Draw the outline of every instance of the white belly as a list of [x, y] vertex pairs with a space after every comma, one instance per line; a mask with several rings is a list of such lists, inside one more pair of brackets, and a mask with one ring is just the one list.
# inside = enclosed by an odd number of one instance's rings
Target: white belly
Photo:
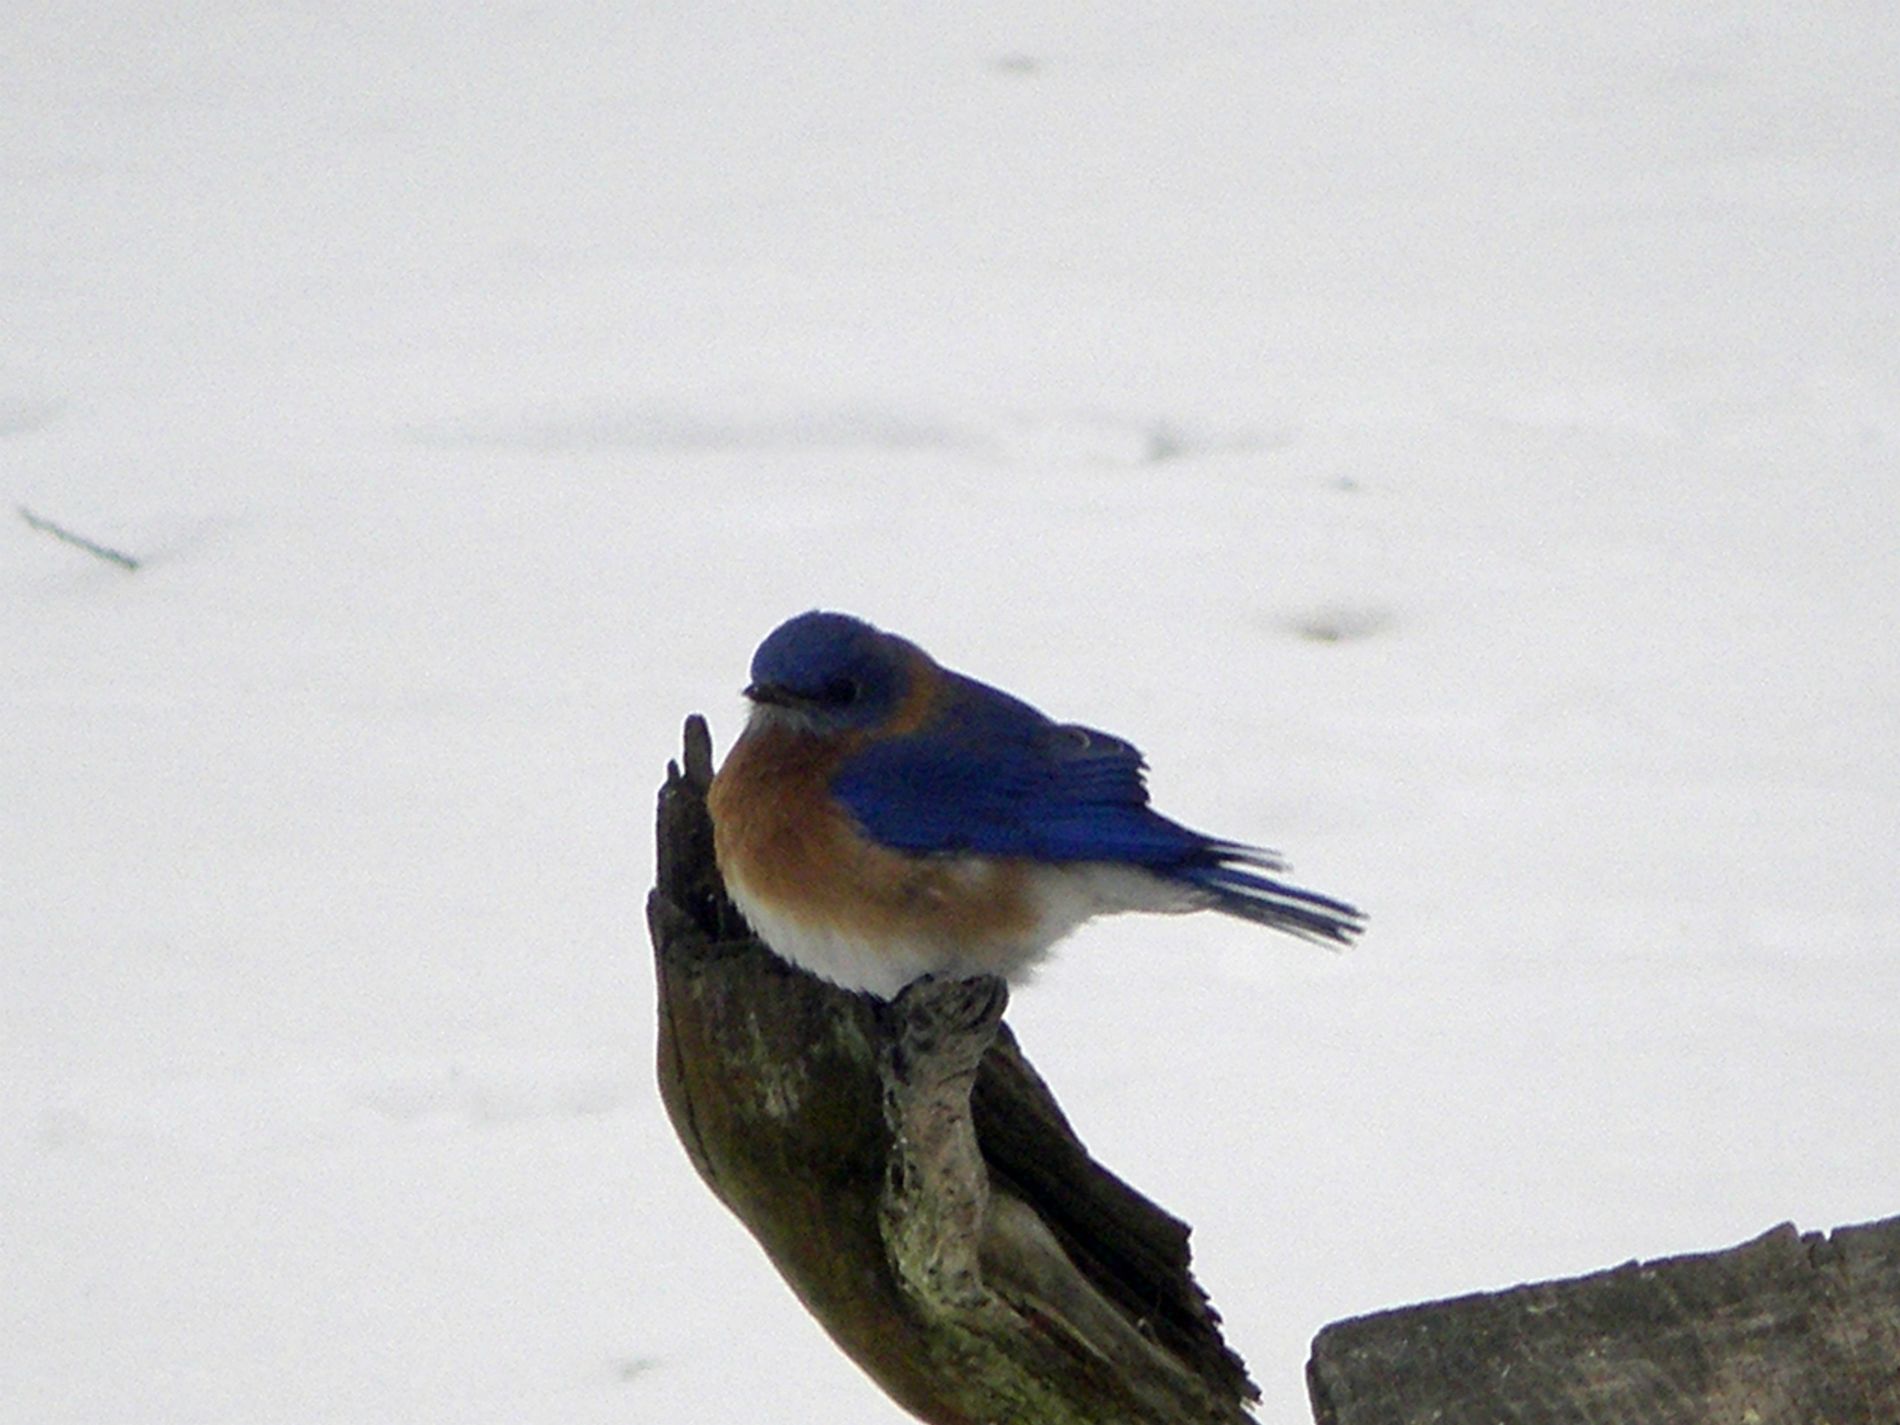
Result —
[[[1022, 931], [1000, 938], [961, 939], [943, 933], [865, 936], [831, 920], [800, 916], [794, 907], [775, 905], [751, 893], [740, 876], [727, 876], [727, 891], [759, 938], [786, 961], [843, 988], [889, 999], [921, 977], [966, 978], [994, 974], [1020, 985], [1055, 943], [1094, 916], [1134, 910], [1168, 913], [1196, 910], [1205, 899], [1141, 870], [1098, 862], [1036, 867], [1029, 882], [1035, 909], [1033, 923]], [[986, 868], [973, 858], [970, 873], [979, 879]]]

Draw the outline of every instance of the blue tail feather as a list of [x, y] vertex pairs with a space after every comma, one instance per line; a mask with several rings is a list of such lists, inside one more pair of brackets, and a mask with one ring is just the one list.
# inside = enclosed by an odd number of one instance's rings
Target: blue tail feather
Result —
[[1213, 909], [1313, 941], [1344, 947], [1363, 929], [1364, 915], [1348, 903], [1273, 879], [1250, 867], [1275, 870], [1283, 868], [1277, 858], [1246, 848], [1227, 844], [1208, 847], [1212, 860], [1173, 871], [1173, 877], [1210, 895]]

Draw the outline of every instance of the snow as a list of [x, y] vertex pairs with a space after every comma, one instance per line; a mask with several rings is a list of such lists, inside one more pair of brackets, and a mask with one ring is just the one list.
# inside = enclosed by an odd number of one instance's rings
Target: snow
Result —
[[1046, 708], [1135, 738], [1171, 815], [1288, 852], [1304, 883], [1357, 900], [1374, 918], [1362, 947], [1338, 957], [1217, 919], [1116, 921], [1082, 931], [1011, 1008], [1024, 1043], [1100, 1156], [1195, 1224], [1199, 1269], [1264, 1389], [1263, 1422], [1306, 1419], [1300, 1369], [1311, 1333], [1339, 1315], [1739, 1240], [1784, 1218], [1817, 1228], [1899, 1212], [1900, 602], [1900, 23], [1890, 5], [1471, 5], [855, 7], [349, 4], [20, 7], [0, 48], [0, 496], [146, 562], [130, 575], [7, 516], [0, 528], [0, 1092], [0, 1419], [41, 1422], [893, 1421], [903, 1418], [827, 1342], [687, 1166], [651, 1087], [652, 989], [643, 923], [653, 791], [690, 710], [731, 740], [749, 650], [780, 618], [814, 605], [856, 611]]

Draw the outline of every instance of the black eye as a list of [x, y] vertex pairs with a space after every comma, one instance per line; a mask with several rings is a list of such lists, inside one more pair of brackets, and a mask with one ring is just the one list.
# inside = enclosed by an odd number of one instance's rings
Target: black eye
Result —
[[822, 689], [821, 700], [828, 704], [842, 706], [852, 704], [860, 697], [862, 689], [860, 683], [854, 678], [838, 678], [827, 682]]

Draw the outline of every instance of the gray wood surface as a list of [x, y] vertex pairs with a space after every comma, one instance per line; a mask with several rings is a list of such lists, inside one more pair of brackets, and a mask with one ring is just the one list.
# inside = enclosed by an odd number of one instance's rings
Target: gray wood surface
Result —
[[1327, 1326], [1315, 1340], [1307, 1377], [1317, 1425], [1826, 1425], [1900, 1425], [1900, 1217], [1804, 1236], [1787, 1224], [1730, 1250], [1629, 1265], [1584, 1277], [1384, 1312]]

